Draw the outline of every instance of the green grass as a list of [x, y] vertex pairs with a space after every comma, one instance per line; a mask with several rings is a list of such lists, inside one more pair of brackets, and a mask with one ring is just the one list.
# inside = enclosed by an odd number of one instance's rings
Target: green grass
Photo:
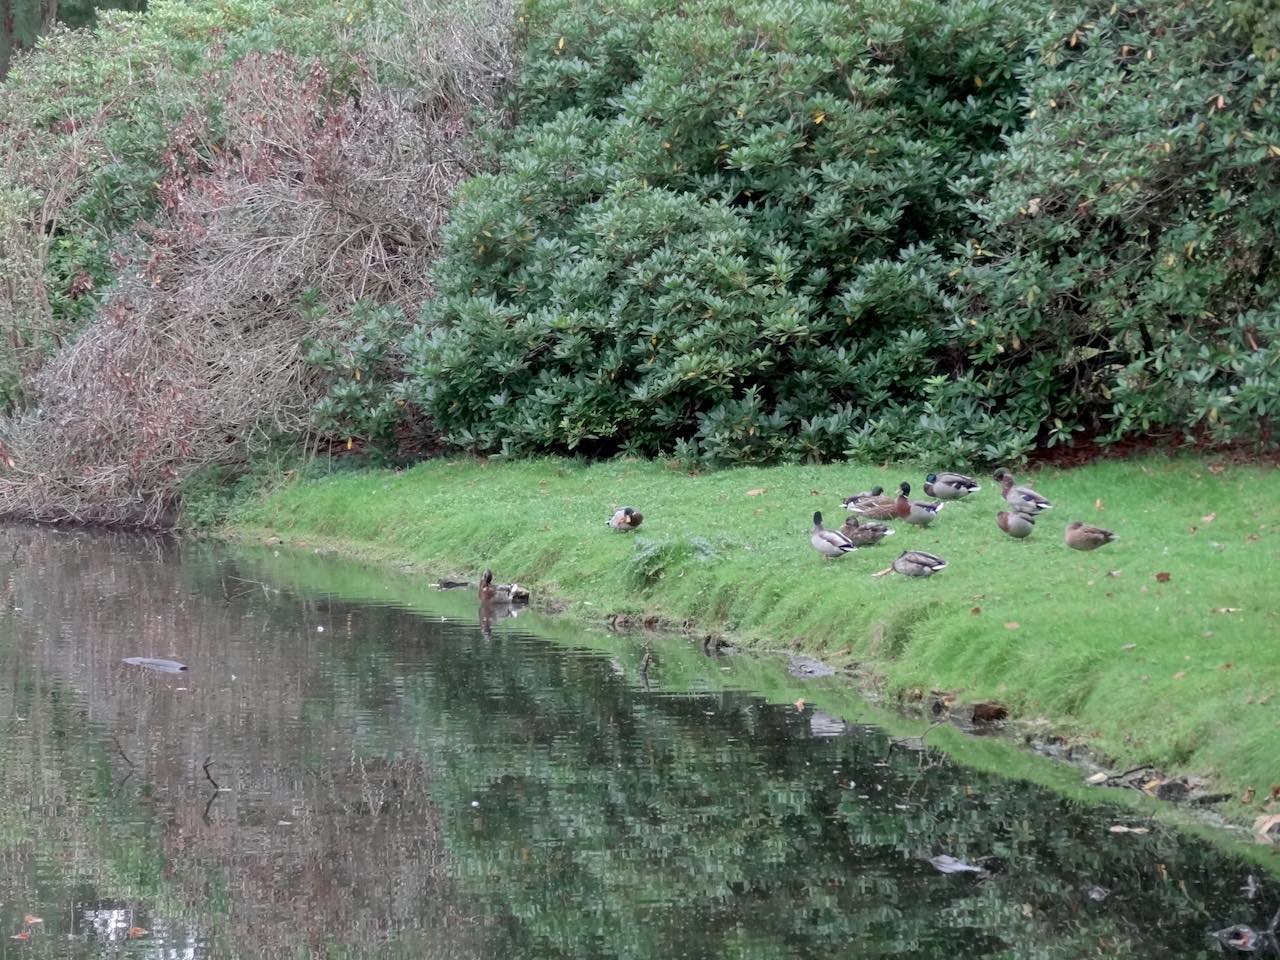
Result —
[[[239, 529], [334, 545], [378, 559], [413, 562], [437, 573], [473, 577], [486, 565], [593, 620], [614, 613], [651, 613], [730, 634], [737, 642], [760, 648], [799, 648], [838, 664], [857, 661], [877, 673], [889, 693], [912, 687], [947, 689], [964, 699], [999, 698], [1021, 719], [1044, 718], [1053, 728], [1086, 737], [1121, 762], [1144, 762], [1212, 777], [1234, 790], [1253, 785], [1261, 797], [1280, 779], [1275, 733], [1280, 727], [1277, 561], [1280, 557], [1280, 470], [1214, 466], [1202, 460], [1148, 458], [1024, 476], [1055, 503], [1027, 542], [1007, 539], [993, 524], [1000, 501], [993, 482], [968, 501], [950, 504], [927, 531], [904, 526], [882, 545], [827, 562], [809, 546], [810, 517], [816, 508], [841, 522], [841, 495], [908, 477], [918, 487], [923, 470], [848, 466], [761, 468], [687, 476], [662, 463], [621, 461], [590, 465], [554, 460], [506, 463], [434, 460], [402, 473], [371, 470], [300, 482], [240, 512]], [[943, 555], [951, 565], [933, 578], [872, 577], [903, 549], [916, 547]], [[1075, 518], [1111, 527], [1121, 539], [1093, 553], [1072, 552], [1061, 542], [1064, 523]], [[647, 517], [635, 534], [614, 533], [603, 521], [619, 504], [635, 504]]]

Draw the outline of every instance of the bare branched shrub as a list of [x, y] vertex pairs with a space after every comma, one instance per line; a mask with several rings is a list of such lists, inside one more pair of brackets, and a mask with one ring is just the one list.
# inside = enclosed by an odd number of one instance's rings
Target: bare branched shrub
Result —
[[[452, 190], [474, 165], [470, 126], [494, 114], [508, 55], [504, 0], [464, 26], [433, 20], [411, 1], [404, 16], [423, 18], [424, 36], [374, 45], [386, 62], [396, 64], [396, 83], [378, 82], [371, 66], [339, 84], [326, 69], [277, 54], [243, 58], [224, 81], [228, 94], [219, 118], [190, 114], [172, 132], [159, 188], [164, 213], [144, 226], [96, 320], [75, 343], [56, 354], [33, 380], [34, 409], [0, 426], [0, 440], [16, 465], [0, 471], [0, 513], [50, 520], [156, 525], [172, 520], [179, 484], [193, 470], [213, 464], [235, 464], [259, 443], [303, 432], [322, 386], [301, 358], [305, 339], [334, 334], [333, 318], [358, 299], [415, 309], [430, 293], [428, 272]], [[302, 309], [303, 296], [327, 309]]]

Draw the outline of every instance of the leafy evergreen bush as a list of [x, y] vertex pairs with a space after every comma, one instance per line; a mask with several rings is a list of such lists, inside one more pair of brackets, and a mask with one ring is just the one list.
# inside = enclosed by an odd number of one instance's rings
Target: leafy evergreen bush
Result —
[[708, 0], [536, 0], [528, 8], [529, 49], [518, 98], [522, 121], [499, 145], [499, 168], [462, 188], [436, 274], [439, 293], [405, 346], [413, 394], [453, 442], [475, 450], [667, 453], [711, 463], [917, 455], [1002, 460], [1084, 430], [1113, 437], [1141, 430], [1211, 430], [1215, 439], [1264, 439], [1276, 391], [1274, 226], [1277, 200], [1276, 50], [1251, 51], [1247, 32], [1190, 4], [1085, 5], [1068, 13], [1045, 1], [755, 2], [728, 7]]

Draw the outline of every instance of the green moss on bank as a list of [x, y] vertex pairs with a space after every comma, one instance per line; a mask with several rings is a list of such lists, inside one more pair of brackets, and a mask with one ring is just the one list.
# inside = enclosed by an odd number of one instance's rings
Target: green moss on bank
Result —
[[[690, 477], [654, 461], [587, 464], [556, 460], [510, 463], [435, 460], [402, 473], [368, 471], [300, 482], [241, 512], [239, 529], [345, 545], [387, 559], [411, 560], [439, 573], [472, 576], [485, 565], [592, 619], [614, 613], [653, 614], [727, 632], [751, 647], [798, 647], [834, 662], [860, 661], [881, 675], [890, 690], [913, 686], [950, 689], [965, 699], [998, 697], [1024, 718], [1044, 717], [1058, 728], [1086, 735], [1115, 757], [1214, 776], [1234, 788], [1254, 785], [1262, 796], [1280, 777], [1274, 730], [1280, 728], [1280, 648], [1274, 643], [1280, 598], [1274, 586], [1280, 529], [1280, 470], [1213, 466], [1201, 460], [1152, 458], [1036, 474], [1033, 484], [1056, 503], [1028, 542], [1007, 540], [993, 525], [999, 499], [992, 482], [970, 501], [949, 505], [931, 529], [902, 528], [892, 540], [833, 562], [818, 557], [807, 541], [814, 508], [841, 520], [840, 496], [876, 484], [921, 479], [919, 470], [835, 466], [744, 469]], [[942, 554], [951, 566], [929, 580], [870, 576], [906, 547]], [[1095, 553], [1070, 552], [1061, 541], [1062, 527], [1073, 517], [1113, 527], [1120, 541]], [[645, 525], [635, 534], [616, 534], [603, 524], [610, 510], [627, 502], [645, 511]]]

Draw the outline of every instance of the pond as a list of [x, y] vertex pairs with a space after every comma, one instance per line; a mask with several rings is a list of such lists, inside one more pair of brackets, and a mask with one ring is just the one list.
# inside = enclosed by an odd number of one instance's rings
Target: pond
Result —
[[[1096, 803], [965, 766], [865, 722], [846, 722], [801, 701], [778, 702], [734, 685], [786, 670], [749, 657], [709, 658], [686, 642], [595, 634], [529, 615], [480, 623], [471, 593], [437, 593], [411, 581], [308, 555], [101, 533], [0, 528], [0, 957], [494, 958], [1191, 957], [1218, 955], [1209, 932], [1238, 922], [1264, 928], [1280, 901], [1275, 875], [1200, 838], [1162, 825], [1137, 808]], [[982, 871], [945, 872], [931, 861], [945, 855]], [[129, 662], [138, 657], [178, 661], [188, 669]]]

